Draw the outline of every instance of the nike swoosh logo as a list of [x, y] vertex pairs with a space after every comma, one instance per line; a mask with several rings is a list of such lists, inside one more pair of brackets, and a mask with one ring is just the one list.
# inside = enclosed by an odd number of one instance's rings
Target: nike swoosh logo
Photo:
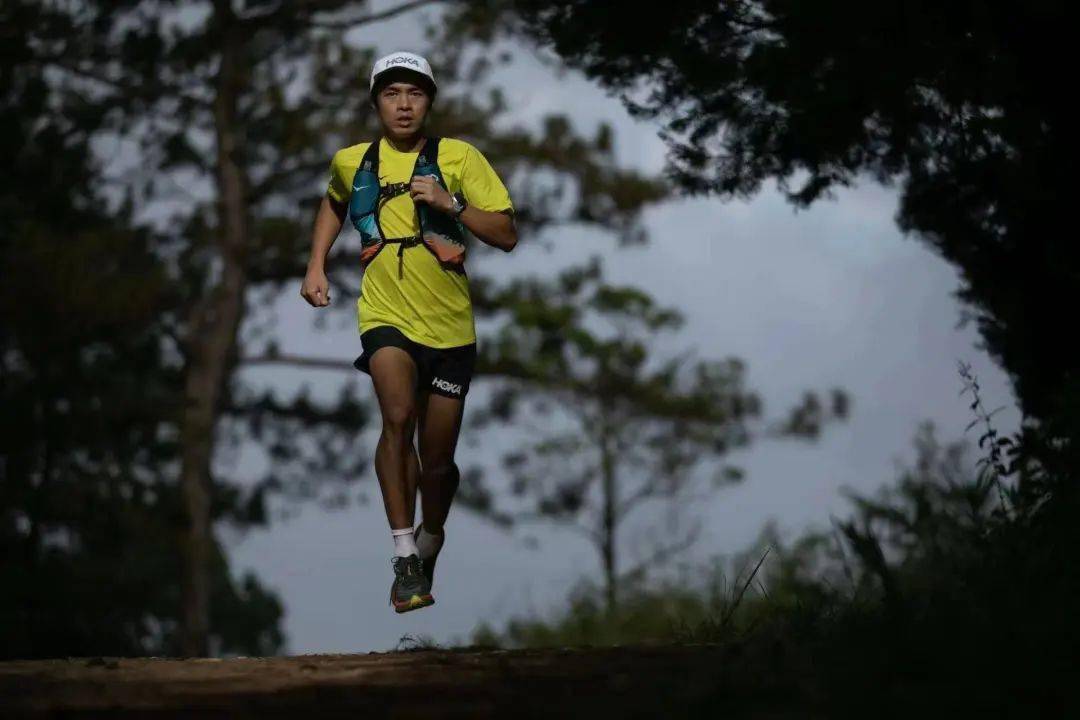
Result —
[[354, 185], [353, 190], [357, 192], [372, 186], [355, 186]]

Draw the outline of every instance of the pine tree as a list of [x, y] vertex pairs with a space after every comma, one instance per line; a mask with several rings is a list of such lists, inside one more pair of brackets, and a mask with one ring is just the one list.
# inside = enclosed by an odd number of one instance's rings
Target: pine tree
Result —
[[[533, 278], [477, 288], [473, 303], [502, 320], [495, 335], [482, 339], [479, 369], [498, 380], [488, 408], [473, 418], [478, 426], [507, 422], [525, 431], [520, 444], [504, 453], [501, 473], [506, 475], [509, 498], [491, 491], [475, 470], [463, 479], [464, 494], [479, 509], [505, 526], [538, 520], [555, 522], [588, 538], [600, 555], [607, 612], [616, 611], [619, 586], [644, 578], [648, 570], [675, 558], [693, 544], [699, 534], [701, 517], [693, 517], [689, 529], [680, 528], [682, 514], [710, 491], [742, 480], [743, 470], [719, 463], [729, 452], [748, 446], [757, 436], [816, 438], [826, 424], [847, 417], [850, 398], [840, 389], [832, 390], [827, 404], [811, 391], [781, 420], [757, 428], [763, 408], [759, 395], [744, 388], [745, 364], [740, 359], [696, 360], [685, 350], [664, 358], [659, 349], [684, 320], [677, 310], [661, 307], [641, 289], [604, 283], [599, 257], [585, 265], [566, 270], [552, 280]], [[665, 501], [673, 515], [662, 540], [654, 538], [644, 558], [628, 569], [621, 566], [622, 529], [639, 507]]]
[[[177, 419], [182, 399], [182, 375], [169, 353], [170, 341], [161, 317], [179, 308], [164, 265], [155, 252], [156, 234], [133, 223], [131, 204], [110, 196], [91, 146], [109, 111], [43, 70], [42, 55], [56, 39], [70, 37], [73, 28], [42, 5], [8, 3], [0, 14], [5, 50], [0, 66], [0, 151], [7, 160], [0, 181], [0, 317], [0, 584], [6, 589], [0, 601], [0, 654], [7, 658], [177, 653], [179, 551], [182, 509], [173, 471], [178, 458]], [[271, 654], [282, 646], [280, 601], [249, 575], [235, 583], [218, 544], [210, 544], [207, 580], [218, 601], [208, 627], [219, 653]], [[243, 509], [219, 496], [213, 517], [243, 516]]]
[[[281, 352], [279, 339], [264, 337], [270, 317], [265, 301], [284, 292], [293, 297], [307, 261], [310, 221], [334, 150], [373, 137], [376, 121], [367, 100], [366, 73], [374, 52], [347, 45], [345, 32], [414, 11], [427, 3], [412, 1], [373, 12], [366, 3], [329, 0], [291, 3], [218, 1], [192, 8], [183, 3], [131, 0], [50, 6], [22, 29], [35, 36], [35, 60], [42, 73], [84, 99], [82, 110], [102, 117], [98, 137], [137, 144], [138, 165], [97, 179], [153, 218], [155, 255], [166, 269], [170, 306], [157, 317], [183, 387], [177, 412], [182, 562], [182, 654], [199, 656], [209, 651], [215, 523], [221, 501], [253, 518], [265, 518], [267, 497], [277, 493], [289, 501], [319, 496], [358, 479], [367, 466], [359, 444], [370, 412], [350, 382], [342, 386], [338, 401], [324, 406], [303, 393], [287, 401], [243, 382], [239, 369], [269, 362], [297, 367], [352, 369], [342, 358], [299, 357]], [[611, 166], [609, 132], [591, 140], [578, 137], [564, 118], [550, 118], [541, 137], [517, 129], [495, 132], [495, 122], [504, 109], [501, 96], [475, 97], [455, 79], [482, 77], [485, 64], [462, 65], [462, 50], [489, 20], [466, 4], [444, 8], [430, 54], [442, 81], [435, 131], [474, 141], [512, 182], [523, 209], [518, 222], [523, 232], [568, 216], [578, 221], [616, 224], [629, 236], [635, 233], [633, 219], [640, 206], [665, 195], [660, 185]], [[262, 442], [273, 461], [270, 473], [246, 486], [212, 464], [219, 451], [249, 438]], [[344, 247], [330, 259], [331, 296], [350, 297], [358, 283], [358, 257]], [[581, 190], [568, 207], [545, 201], [537, 187], [553, 173]], [[349, 303], [339, 303], [319, 321], [354, 311]], [[250, 328], [247, 348], [239, 339]]]

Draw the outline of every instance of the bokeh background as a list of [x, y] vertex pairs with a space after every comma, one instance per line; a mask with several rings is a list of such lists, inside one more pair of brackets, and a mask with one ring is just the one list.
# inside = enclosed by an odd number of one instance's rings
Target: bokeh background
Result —
[[[1077, 376], [1067, 337], [1078, 275], [1076, 249], [1047, 230], [1065, 209], [1053, 159], [1058, 107], [1029, 82], [1043, 57], [1008, 30], [992, 2], [939, 11], [897, 2], [857, 11], [836, 2], [821, 12], [845, 23], [818, 29], [789, 3], [684, 3], [651, 29], [629, 29], [621, 10], [574, 2], [4, 2], [3, 84], [3, 426], [4, 655], [12, 656], [362, 652], [420, 644], [607, 642], [671, 636], [672, 622], [708, 619], [717, 592], [729, 601], [757, 567], [749, 592], [760, 603], [817, 567], [807, 548], [832, 547], [832, 559], [889, 596], [888, 562], [901, 569], [923, 556], [924, 526], [867, 504], [889, 488], [915, 519], [954, 517], [926, 488], [973, 488], [968, 510], [984, 519], [1029, 502], [1017, 464], [989, 475], [976, 462], [998, 439], [1055, 427], [1039, 447], [1072, 452]], [[328, 259], [332, 305], [315, 310], [299, 297], [314, 215], [336, 149], [375, 138], [378, 128], [365, 91], [372, 59], [399, 48], [427, 56], [440, 86], [430, 129], [474, 143], [503, 176], [518, 210], [519, 246], [507, 255], [474, 242], [468, 262], [482, 354], [457, 455], [464, 476], [438, 565], [434, 607], [398, 616], [388, 605], [392, 545], [371, 462], [380, 422], [369, 379], [357, 371], [358, 237], [347, 222]], [[867, 538], [893, 542], [878, 566], [867, 560]], [[769, 33], [784, 31], [790, 56], [769, 48]], [[740, 55], [739, 31], [758, 39], [757, 54]], [[1054, 3], [1025, 19], [1052, 27]], [[653, 607], [651, 618], [618, 614], [626, 607]], [[680, 592], [683, 605], [641, 605]], [[871, 53], [865, 37], [890, 39]]]

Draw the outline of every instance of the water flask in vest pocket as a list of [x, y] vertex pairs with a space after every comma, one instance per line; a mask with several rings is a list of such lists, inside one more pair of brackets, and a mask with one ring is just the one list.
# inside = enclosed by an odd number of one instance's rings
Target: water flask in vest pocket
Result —
[[424, 243], [435, 253], [440, 262], [455, 265], [460, 265], [464, 263], [465, 255], [465, 245], [454, 240], [434, 230], [425, 228], [423, 239]]
[[[440, 262], [459, 267], [464, 264], [466, 247], [464, 243], [464, 234], [458, 220], [421, 203], [418, 208], [423, 242], [438, 258]], [[413, 175], [427, 175], [433, 177], [439, 185], [448, 190], [439, 168], [433, 163], [428, 165], [418, 164]]]

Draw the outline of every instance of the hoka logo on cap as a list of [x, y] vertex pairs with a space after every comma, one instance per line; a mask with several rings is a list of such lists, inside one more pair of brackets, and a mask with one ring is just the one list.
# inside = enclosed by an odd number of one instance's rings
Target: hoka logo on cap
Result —
[[370, 82], [370, 88], [374, 88], [377, 76], [387, 71], [396, 68], [403, 67], [427, 77], [435, 87], [435, 82], [431, 67], [426, 59], [416, 54], [402, 51], [396, 51], [380, 58], [373, 64]]
[[388, 60], [386, 64], [389, 66], [408, 64], [413, 66], [419, 68], [420, 64], [418, 60], [404, 56], [399, 56]]

